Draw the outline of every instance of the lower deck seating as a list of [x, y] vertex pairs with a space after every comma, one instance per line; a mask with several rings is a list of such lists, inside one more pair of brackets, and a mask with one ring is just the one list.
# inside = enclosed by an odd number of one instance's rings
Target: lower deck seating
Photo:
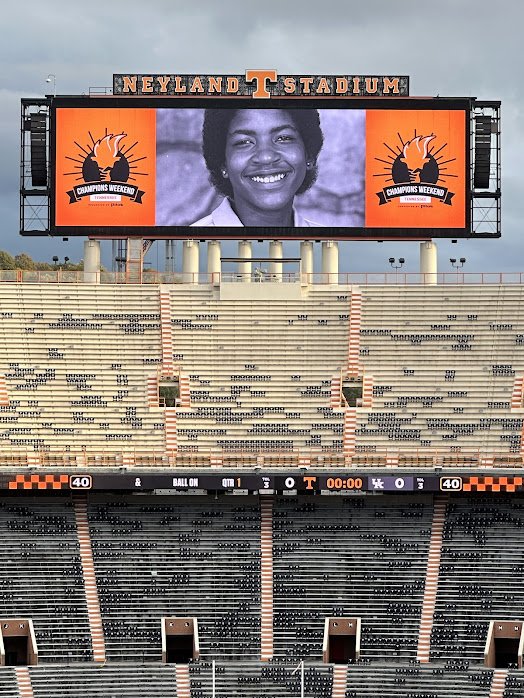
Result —
[[92, 661], [92, 651], [82, 570], [74, 513], [71, 503], [65, 496], [37, 497], [0, 497], [0, 618], [32, 619], [41, 662], [51, 662]]
[[3, 698], [19, 698], [18, 686], [14, 668], [10, 667], [0, 667], [0, 695]]
[[481, 663], [490, 620], [521, 620], [524, 607], [524, 552], [522, 546], [522, 530], [524, 526], [524, 499], [521, 495], [509, 496], [484, 494], [474, 497], [452, 497], [447, 508], [440, 565], [440, 574], [431, 645], [431, 656], [435, 661], [462, 657]]
[[431, 498], [406, 497], [370, 499], [350, 497], [299, 497], [277, 499], [273, 510], [274, 638], [275, 656], [321, 659], [325, 617], [360, 617], [362, 621], [362, 655], [367, 658], [400, 660], [415, 657], [424, 585], [433, 508]]
[[89, 666], [35, 667], [29, 668], [34, 698], [142, 698], [146, 695], [150, 698], [176, 698], [177, 694], [175, 667], [162, 665], [148, 666], [116, 665]]
[[[281, 698], [285, 696], [301, 696], [301, 669], [297, 663], [277, 662], [243, 662], [235, 663], [215, 662], [215, 698], [251, 698], [262, 696], [266, 698]], [[319, 698], [331, 698], [332, 686], [332, 665], [316, 663], [304, 665], [304, 695]], [[191, 698], [212, 698], [213, 668], [211, 662], [195, 662], [190, 665]]]
[[89, 523], [108, 661], [159, 661], [161, 657], [161, 617], [197, 617], [201, 652], [206, 658], [260, 656], [260, 511], [257, 499], [230, 497], [215, 499], [200, 497], [115, 497], [92, 496], [89, 503]]
[[489, 698], [493, 672], [482, 668], [474, 669], [468, 668], [467, 663], [458, 662], [432, 666], [414, 664], [395, 667], [374, 663], [348, 666], [345, 698], [369, 698], [378, 696], [386, 698]]

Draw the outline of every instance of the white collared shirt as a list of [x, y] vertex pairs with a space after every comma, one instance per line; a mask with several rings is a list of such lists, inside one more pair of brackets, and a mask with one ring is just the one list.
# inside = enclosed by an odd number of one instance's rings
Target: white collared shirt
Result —
[[[206, 227], [244, 227], [242, 223], [232, 208], [228, 198], [224, 198], [220, 204], [211, 213], [192, 224], [191, 227], [195, 226]], [[294, 227], [322, 227], [321, 224], [313, 222], [303, 217], [293, 207], [294, 219]]]

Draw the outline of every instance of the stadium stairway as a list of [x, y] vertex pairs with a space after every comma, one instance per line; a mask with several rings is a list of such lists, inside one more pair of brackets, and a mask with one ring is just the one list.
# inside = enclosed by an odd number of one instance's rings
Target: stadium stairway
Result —
[[162, 359], [163, 373], [166, 375], [172, 375], [173, 367], [173, 337], [171, 319], [171, 311], [170, 294], [162, 289], [160, 291], [160, 322], [162, 349]]
[[348, 667], [345, 665], [339, 665], [334, 665], [333, 671], [332, 698], [345, 698], [346, 692], [347, 679], [347, 675]]
[[504, 669], [496, 669], [493, 674], [493, 678], [492, 682], [490, 695], [489, 698], [502, 698], [506, 695], [505, 690], [506, 681], [508, 674], [508, 670]]
[[442, 544], [442, 540], [446, 511], [447, 498], [443, 496], [434, 498], [434, 509], [426, 576], [417, 652], [417, 659], [423, 663], [429, 662], [431, 635], [437, 593]]
[[261, 499], [261, 659], [264, 660], [270, 659], [273, 655], [273, 514], [273, 502], [272, 498], [266, 496]]
[[189, 668], [187, 664], [178, 664], [175, 666], [176, 678], [176, 685], [177, 687], [176, 698], [191, 698], [190, 677], [189, 672]]
[[74, 498], [75, 515], [77, 527], [80, 553], [84, 582], [88, 616], [93, 648], [93, 661], [98, 662], [105, 662], [105, 644], [96, 579], [93, 560], [91, 540], [87, 512], [87, 503], [85, 495], [76, 494]]
[[34, 698], [31, 680], [28, 667], [20, 666], [15, 669], [20, 698]]

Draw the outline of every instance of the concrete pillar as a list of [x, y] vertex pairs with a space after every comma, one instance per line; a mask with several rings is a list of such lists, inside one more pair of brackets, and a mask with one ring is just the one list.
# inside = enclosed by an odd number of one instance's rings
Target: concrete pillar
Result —
[[100, 282], [100, 242], [97, 240], [86, 240], [84, 243], [84, 270], [83, 275], [84, 283], [96, 284]]
[[209, 276], [209, 283], [218, 283], [220, 279], [221, 265], [221, 248], [220, 241], [216, 240], [210, 240], [207, 244], [207, 272]]
[[422, 276], [422, 283], [430, 285], [437, 285], [437, 245], [432, 241], [420, 242], [420, 273]]
[[198, 241], [192, 240], [185, 240], [183, 243], [182, 264], [183, 278], [183, 283], [193, 283], [198, 284], [199, 262], [199, 245]]
[[269, 256], [272, 260], [269, 265], [269, 270], [270, 280], [273, 281], [282, 282], [283, 263], [276, 260], [282, 260], [283, 256], [283, 243], [279, 240], [274, 240], [269, 242]]
[[242, 281], [247, 282], [251, 282], [252, 267], [252, 263], [250, 260], [252, 259], [252, 241], [242, 240], [238, 242], [238, 257], [250, 261], [241, 262], [238, 263], [238, 274], [242, 276]]
[[313, 241], [302, 241], [300, 246], [302, 283], [312, 283], [313, 279], [314, 265], [313, 245], [314, 245]]
[[322, 282], [334, 284], [338, 283], [338, 266], [339, 262], [338, 255], [338, 243], [335, 241], [324, 241], [322, 244]]

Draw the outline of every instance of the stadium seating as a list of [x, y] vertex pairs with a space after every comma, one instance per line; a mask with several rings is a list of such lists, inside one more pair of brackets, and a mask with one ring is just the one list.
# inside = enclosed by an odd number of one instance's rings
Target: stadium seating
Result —
[[49, 498], [43, 496], [18, 499], [0, 497], [0, 618], [17, 618], [33, 620], [40, 662], [84, 662], [92, 660], [92, 648], [88, 622], [82, 570], [74, 514], [70, 501], [64, 497]]
[[503, 454], [521, 465], [522, 398], [515, 408], [511, 402], [515, 381], [524, 374], [521, 345], [524, 340], [524, 318], [521, 310], [523, 291], [522, 286], [435, 286], [431, 287], [369, 286], [362, 289], [362, 317], [360, 353], [365, 372], [373, 376], [372, 410], [358, 410], [357, 443], [361, 450], [389, 448], [407, 452], [417, 449], [447, 451], [451, 454], [475, 454], [480, 465], [480, 455]]
[[161, 657], [161, 617], [197, 617], [201, 652], [207, 657], [260, 656], [260, 512], [257, 500], [230, 498], [216, 501], [199, 497], [155, 498], [130, 496], [118, 498], [90, 498], [89, 519], [95, 568], [105, 635], [106, 655], [109, 661], [159, 661]]
[[177, 696], [177, 688], [175, 667], [158, 665], [149, 666], [129, 665], [115, 665], [90, 666], [30, 667], [30, 674], [34, 698], [57, 698], [61, 696], [68, 698], [143, 698], [145, 694], [153, 698], [166, 698], [170, 696]]
[[524, 522], [524, 504], [521, 498], [486, 495], [481, 498], [454, 497], [449, 501], [444, 529], [439, 584], [431, 644], [431, 659], [443, 661], [465, 657], [477, 662], [482, 662], [489, 624], [489, 620], [521, 620], [524, 606], [524, 592], [523, 587], [524, 567], [522, 563], [521, 545]]
[[[271, 295], [242, 298], [242, 283], [236, 295], [211, 285], [4, 284], [0, 352], [0, 433], [5, 464], [58, 466], [197, 465], [221, 464], [234, 453], [236, 463], [250, 465], [251, 453], [275, 458], [275, 466], [296, 465], [302, 453], [322, 465], [360, 464], [413, 466], [426, 465], [521, 465], [524, 322], [521, 318], [522, 292], [521, 286], [348, 286], [269, 284]], [[364, 397], [355, 408], [344, 408], [339, 391], [348, 372], [364, 381]], [[158, 400], [158, 383], [164, 375], [180, 381], [180, 405], [165, 409]]]
[[276, 657], [321, 658], [325, 617], [360, 617], [362, 622], [361, 648], [364, 656], [371, 659], [391, 658], [404, 660], [415, 657], [425, 577], [432, 511], [432, 507], [420, 499], [408, 497], [368, 503], [368, 499], [331, 497], [277, 499], [274, 508], [274, 644]]

